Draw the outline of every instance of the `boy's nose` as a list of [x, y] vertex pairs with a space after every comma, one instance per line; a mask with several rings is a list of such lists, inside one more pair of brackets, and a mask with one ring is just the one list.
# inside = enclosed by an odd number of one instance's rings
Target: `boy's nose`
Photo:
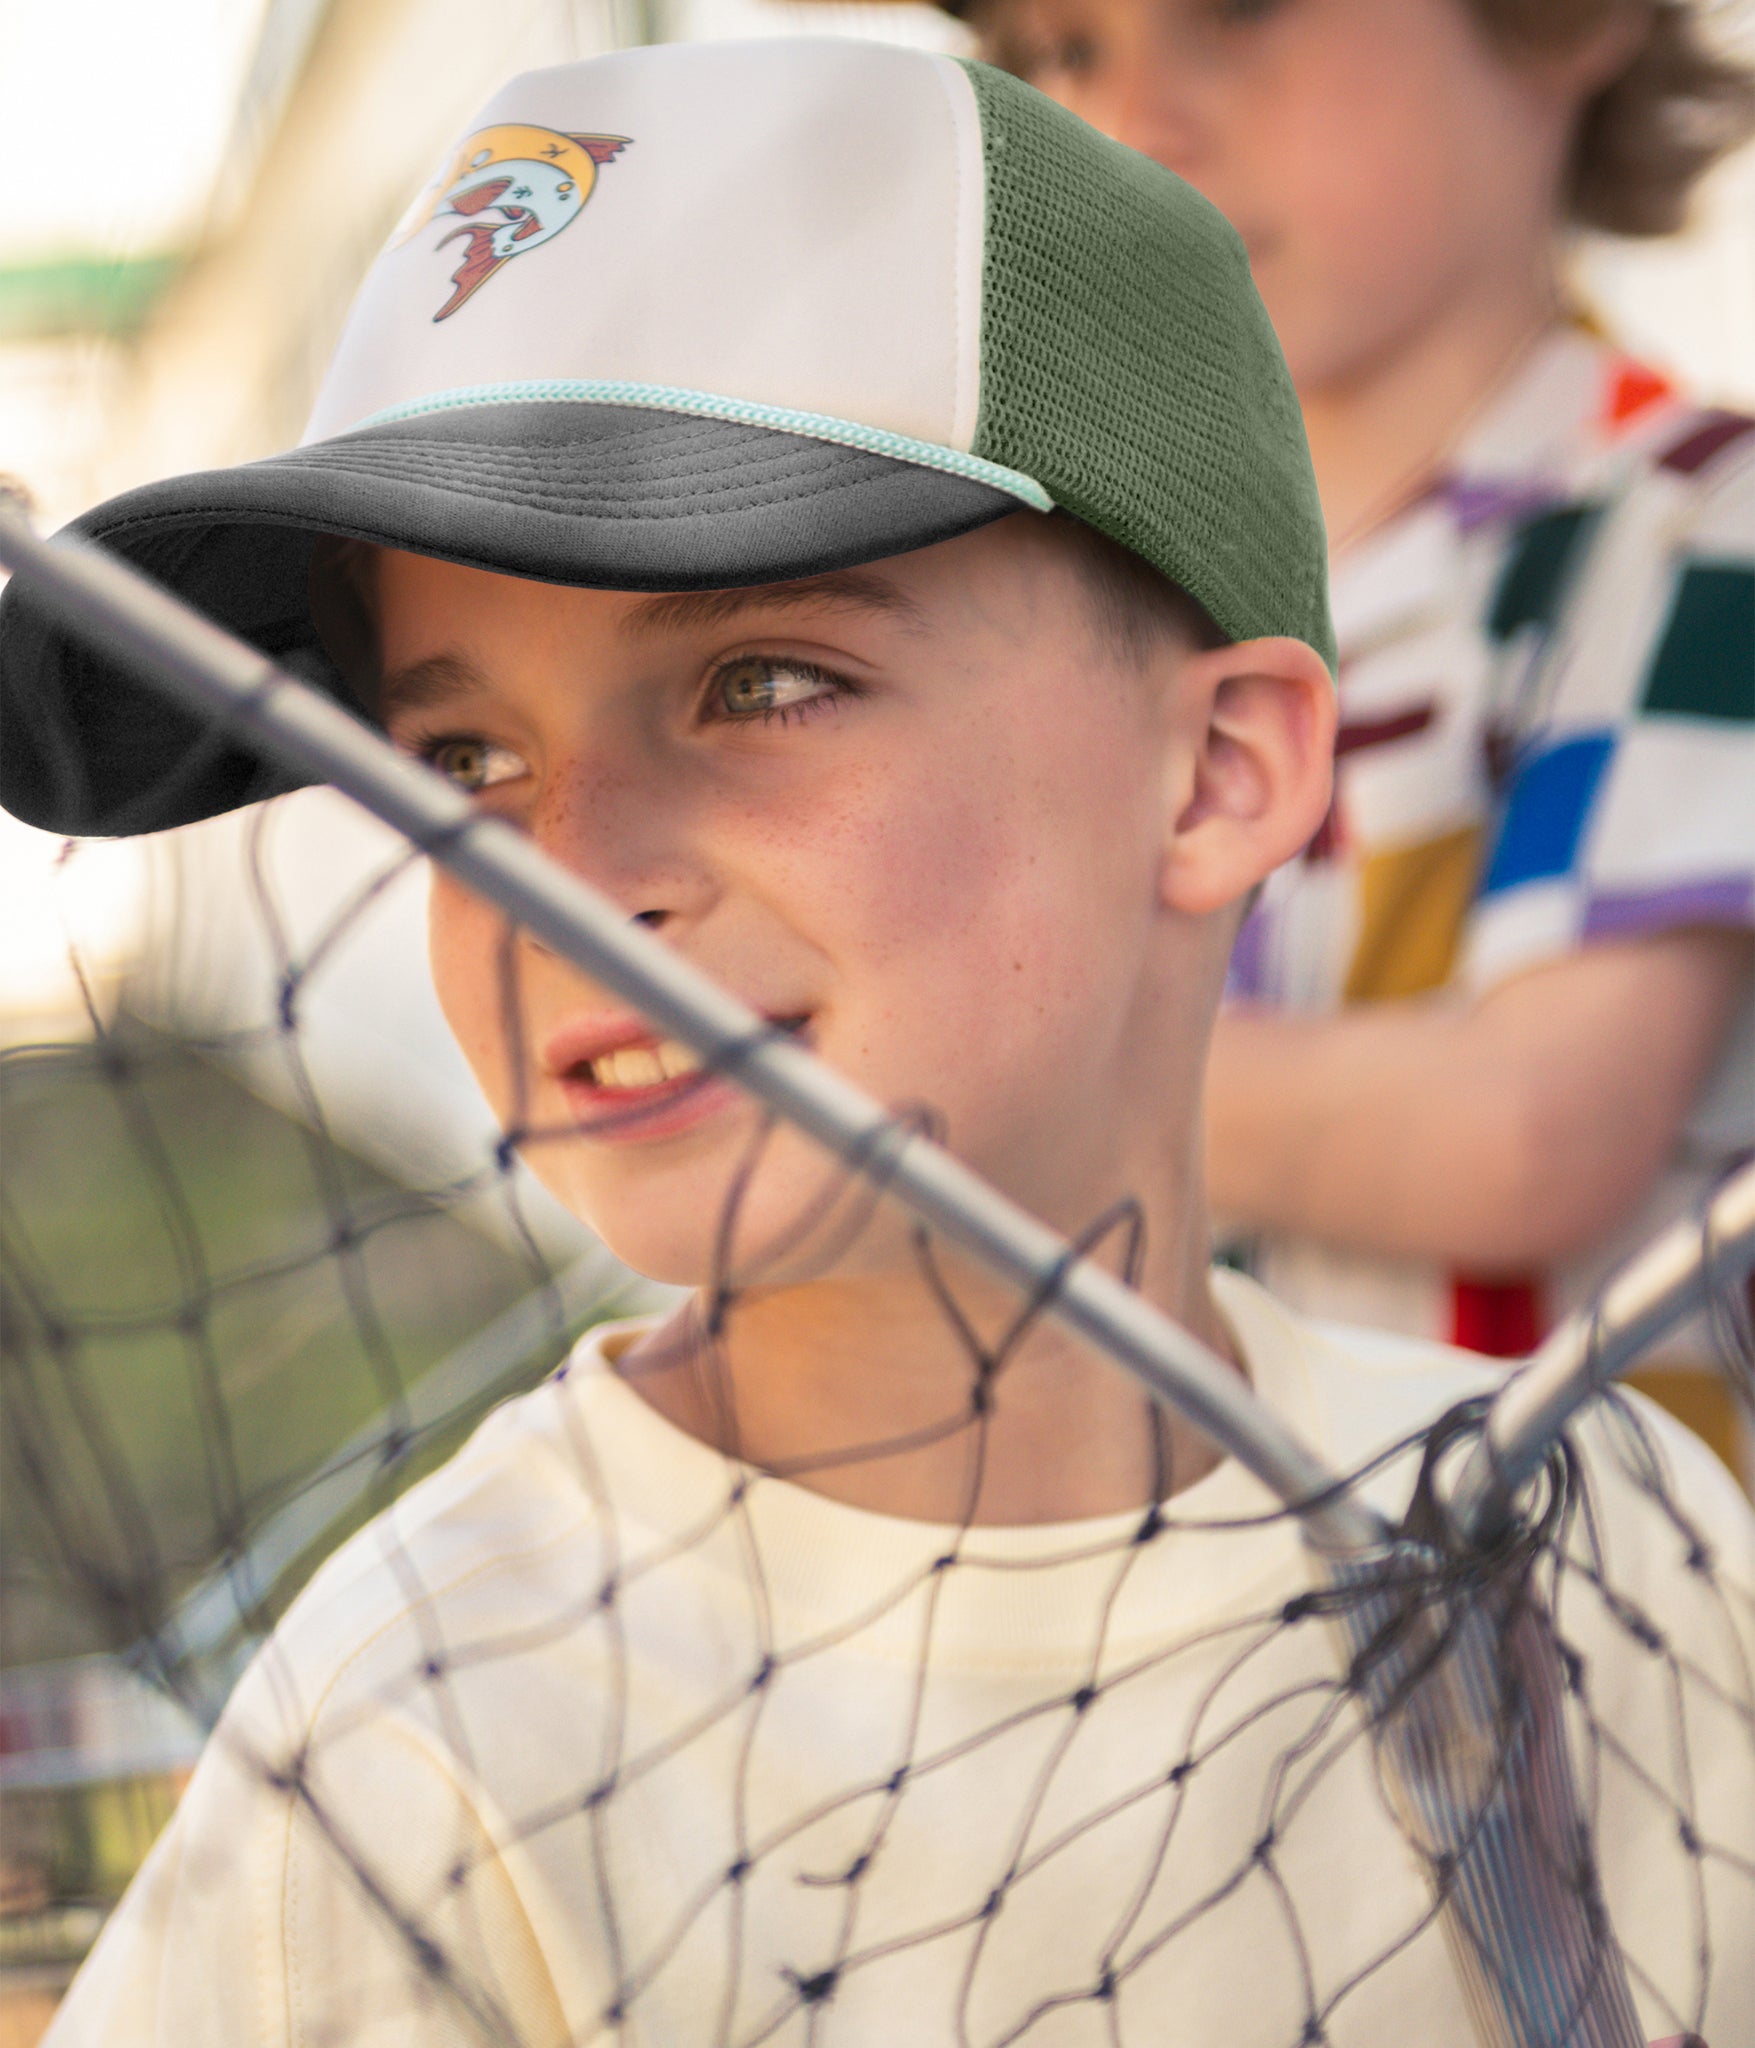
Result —
[[654, 931], [704, 914], [717, 894], [711, 864], [701, 843], [700, 818], [676, 769], [642, 759], [637, 748], [622, 746], [613, 764], [603, 759], [577, 759], [552, 783], [532, 825], [532, 835], [542, 850], [618, 904], [632, 921]]

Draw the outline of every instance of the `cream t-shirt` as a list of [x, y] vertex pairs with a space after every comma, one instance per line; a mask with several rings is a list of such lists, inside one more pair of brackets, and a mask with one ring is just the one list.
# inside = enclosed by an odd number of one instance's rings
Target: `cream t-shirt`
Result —
[[[49, 2039], [178, 2048], [602, 2040], [665, 2048], [742, 2044], [1096, 2044], [1467, 2048], [1472, 2040], [1421, 1875], [1387, 1815], [1329, 1624], [1297, 1602], [1313, 1581], [1295, 1529], [1240, 1466], [1226, 1462], [1164, 1509], [1066, 1525], [962, 1530], [872, 1515], [732, 1463], [665, 1423], [611, 1367], [626, 1327], [594, 1333], [559, 1376], [496, 1412], [461, 1453], [327, 1563], [240, 1683], [175, 1817], [75, 1984]], [[1653, 1409], [1638, 1409], [1711, 1570], [1689, 1569], [1689, 1535], [1627, 1475], [1605, 1428], [1586, 1428], [1596, 1572], [1567, 1573], [1559, 1620], [1583, 1660], [1583, 1762], [1609, 1900], [1653, 2035], [1700, 2023], [1716, 2048], [1755, 2039], [1755, 1535], [1748, 1507], [1711, 1455]], [[1477, 1360], [1414, 1340], [1305, 1326], [1235, 1274], [1214, 1283], [1257, 1394], [1337, 1463], [1354, 1467], [1492, 1381]], [[1385, 1506], [1408, 1492], [1406, 1455], [1369, 1483]]]

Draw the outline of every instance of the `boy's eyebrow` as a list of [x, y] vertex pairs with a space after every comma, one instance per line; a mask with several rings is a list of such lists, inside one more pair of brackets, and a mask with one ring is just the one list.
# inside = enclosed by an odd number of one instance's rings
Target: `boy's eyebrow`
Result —
[[[637, 601], [623, 621], [623, 631], [639, 639], [670, 631], [711, 627], [750, 609], [828, 608], [878, 613], [914, 626], [923, 619], [922, 607], [887, 579], [869, 571], [852, 569], [784, 583], [690, 593], [662, 593]], [[380, 718], [434, 709], [454, 699], [492, 688], [484, 672], [461, 654], [436, 653], [384, 674], [376, 686], [376, 708]]]
[[710, 591], [657, 594], [634, 605], [624, 621], [624, 630], [636, 637], [721, 624], [747, 609], [828, 608], [880, 613], [916, 626], [924, 617], [920, 606], [890, 580], [869, 570], [849, 569], [782, 583]]
[[458, 655], [443, 653], [431, 655], [383, 675], [376, 687], [376, 709], [381, 720], [395, 713], [411, 713], [432, 708], [488, 687], [486, 677], [473, 663]]

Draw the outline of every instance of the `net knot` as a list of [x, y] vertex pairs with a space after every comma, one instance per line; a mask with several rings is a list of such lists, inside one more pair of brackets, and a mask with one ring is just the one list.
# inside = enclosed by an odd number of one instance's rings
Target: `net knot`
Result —
[[283, 1769], [271, 1769], [265, 1773], [266, 1780], [272, 1790], [283, 1793], [292, 1793], [301, 1788], [305, 1782], [308, 1766], [308, 1751], [302, 1747], [292, 1754]]
[[1640, 1609], [1624, 1597], [1610, 1593], [1605, 1595], [1605, 1603], [1614, 1617], [1634, 1640], [1643, 1648], [1653, 1653], [1663, 1650], [1663, 1640], [1660, 1632]]
[[809, 1976], [804, 1976], [792, 1971], [787, 1972], [802, 2002], [808, 2005], [821, 2004], [831, 1997], [837, 1985], [839, 1972], [836, 1967], [830, 1967]]
[[1088, 1684], [1081, 1687], [1071, 1695], [1069, 1703], [1077, 1716], [1084, 1714], [1094, 1702], [1098, 1693], [1094, 1686]]

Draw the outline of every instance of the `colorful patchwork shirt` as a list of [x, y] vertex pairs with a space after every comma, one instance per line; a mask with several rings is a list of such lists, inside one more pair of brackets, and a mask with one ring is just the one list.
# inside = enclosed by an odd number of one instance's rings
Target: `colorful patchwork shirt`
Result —
[[[1237, 943], [1231, 996], [1309, 1014], [1454, 987], [1473, 993], [1581, 946], [1691, 926], [1755, 925], [1755, 420], [1689, 403], [1658, 375], [1577, 328], [1547, 339], [1470, 434], [1429, 494], [1335, 564], [1342, 718], [1333, 811], [1304, 855], [1272, 878]], [[1438, 1337], [1504, 1356], [1523, 1350], [1633, 1245], [1698, 1200], [1707, 1183], [1755, 1146], [1755, 990], [1750, 993], [1660, 1186], [1623, 1234], [1571, 1268], [1488, 1284], [1417, 1262], [1366, 1258], [1272, 1236], [1251, 1247], [1250, 1266], [1302, 1311]]]

